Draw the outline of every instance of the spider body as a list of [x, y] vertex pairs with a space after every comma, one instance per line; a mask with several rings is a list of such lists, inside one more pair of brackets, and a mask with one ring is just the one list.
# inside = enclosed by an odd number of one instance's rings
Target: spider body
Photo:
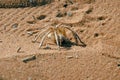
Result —
[[55, 35], [54, 31], [56, 30], [56, 34], [58, 34], [56, 36], [58, 37], [58, 41], [59, 45], [62, 45], [62, 42], [66, 39], [67, 39], [66, 31], [64, 27], [59, 27], [55, 29], [54, 27], [53, 32], [49, 33], [47, 37], [53, 41], [53, 42], [57, 44]]
[[48, 27], [46, 28], [38, 34], [39, 35], [35, 38], [34, 42], [35, 41], [40, 37], [41, 37], [41, 41], [39, 46], [41, 49], [41, 45], [42, 46], [45, 39], [45, 38], [49, 38], [50, 39], [55, 43], [57, 44], [59, 50], [60, 48], [60, 46], [62, 46], [64, 42], [70, 42], [70, 38], [69, 40], [66, 34], [67, 34], [67, 31], [65, 30], [68, 30], [72, 33], [75, 40], [75, 44], [78, 45], [79, 45], [78, 42], [79, 41], [80, 42], [85, 46], [86, 46], [81, 40], [75, 31], [74, 31], [67, 26], [59, 24], [60, 25]]

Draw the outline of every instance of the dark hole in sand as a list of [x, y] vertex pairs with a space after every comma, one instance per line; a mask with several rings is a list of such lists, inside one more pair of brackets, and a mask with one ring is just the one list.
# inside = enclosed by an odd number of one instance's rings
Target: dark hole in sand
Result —
[[92, 11], [92, 9], [90, 9], [85, 12], [88, 14], [90, 14]]
[[80, 30], [81, 33], [85, 32], [83, 31], [85, 30]]
[[67, 3], [62, 6], [65, 8], [67, 8], [68, 4]]
[[105, 17], [101, 16], [96, 19], [100, 20], [105, 20]]
[[100, 34], [96, 33], [95, 32], [94, 37], [98, 37], [99, 35]]
[[67, 15], [66, 11], [65, 13], [58, 12], [56, 16], [57, 17], [63, 17]]
[[41, 15], [36, 18], [39, 20], [41, 20], [46, 18], [46, 15]]

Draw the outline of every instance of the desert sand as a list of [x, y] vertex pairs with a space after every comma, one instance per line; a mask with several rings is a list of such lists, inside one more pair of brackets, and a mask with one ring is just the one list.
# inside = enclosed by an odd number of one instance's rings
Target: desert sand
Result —
[[[120, 80], [120, 0], [84, 0], [76, 1], [72, 3], [69, 2], [65, 3], [65, 0], [58, 1], [54, 1], [49, 4], [34, 7], [16, 8], [0, 8], [0, 80]], [[39, 45], [40, 39], [34, 43], [32, 41], [38, 34], [38, 33], [42, 31], [42, 28], [52, 26], [61, 23], [67, 25], [71, 28], [76, 32], [77, 32], [82, 41], [87, 45], [86, 47], [78, 46], [72, 46], [68, 48], [63, 47], [62, 46], [60, 52], [57, 48], [56, 44], [49, 45], [50, 49], [44, 49], [45, 45], [39, 50]], [[26, 57], [30, 57], [35, 55], [36, 59], [26, 62], [22, 62]], [[34, 16], [38, 19], [34, 21], [32, 16]], [[50, 42], [52, 40], [46, 40], [44, 43]], [[72, 36], [69, 32], [68, 37]]]

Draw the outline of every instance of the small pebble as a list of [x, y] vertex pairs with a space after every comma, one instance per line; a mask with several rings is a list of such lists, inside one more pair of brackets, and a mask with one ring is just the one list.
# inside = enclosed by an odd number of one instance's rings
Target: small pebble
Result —
[[75, 53], [75, 58], [78, 59], [80, 57], [76, 54]]
[[36, 56], [34, 54], [33, 56], [27, 57], [21, 60], [25, 63], [27, 63], [29, 61], [35, 60], [36, 58]]
[[34, 33], [30, 31], [28, 32], [27, 33], [27, 34], [32, 35]]
[[18, 23], [16, 23], [12, 25], [12, 28], [17, 28], [18, 27]]
[[47, 46], [43, 49], [51, 49], [51, 47]]
[[21, 48], [20, 46], [17, 50], [17, 53], [19, 53], [21, 49]]
[[67, 12], [67, 16], [71, 17], [73, 15], [72, 12]]
[[34, 20], [32, 21], [27, 21], [27, 23], [31, 24], [35, 24], [37, 22]]
[[67, 59], [69, 59], [73, 58], [73, 56], [66, 56]]

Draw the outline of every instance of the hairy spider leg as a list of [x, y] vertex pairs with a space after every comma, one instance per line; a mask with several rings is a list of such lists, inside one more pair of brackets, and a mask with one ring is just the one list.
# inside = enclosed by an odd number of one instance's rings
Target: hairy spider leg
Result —
[[[39, 37], [40, 39], [40, 36], [43, 36], [45, 32], [49, 30], [49, 28], [48, 28], [44, 30], [38, 34], [38, 36], [32, 41], [35, 42]], [[41, 34], [42, 34], [43, 35], [41, 35]]]
[[[76, 32], [73, 31], [73, 30], [69, 28], [68, 26], [65, 26], [63, 25], [66, 29], [70, 30], [73, 33], [73, 35], [76, 41], [76, 43], [78, 45], [78, 40], [83, 44], [85, 45], [77, 34]], [[77, 39], [79, 39], [77, 40]]]
[[58, 36], [57, 32], [57, 28], [58, 27], [54, 28], [54, 33], [56, 42], [59, 50], [60, 50], [60, 48]]
[[58, 36], [59, 40], [58, 38], [59, 41], [59, 45], [63, 45], [62, 44], [63, 39], [66, 39], [67, 35], [66, 37], [66, 32], [64, 27], [58, 27], [57, 32]]
[[41, 47], [43, 43], [43, 42], [49, 33], [53, 31], [48, 31], [42, 38], [39, 46], [41, 49]]

